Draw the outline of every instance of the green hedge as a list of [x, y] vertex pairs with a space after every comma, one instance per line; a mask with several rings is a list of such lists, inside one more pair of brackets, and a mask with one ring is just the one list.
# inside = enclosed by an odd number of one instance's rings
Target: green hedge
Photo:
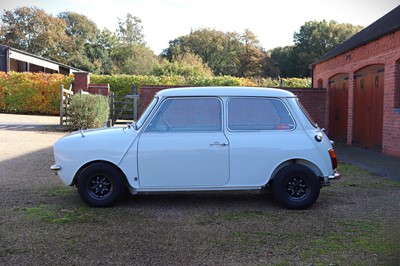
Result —
[[109, 111], [108, 97], [100, 95], [84, 94], [77, 94], [72, 97], [68, 111], [68, 127], [71, 131], [75, 130], [93, 128], [97, 128], [104, 127], [109, 117]]
[[[59, 115], [59, 93], [60, 85], [63, 84], [68, 89], [73, 79], [73, 75], [67, 76], [56, 74], [34, 73], [23, 73], [11, 72], [8, 74], [0, 71], [0, 112], [34, 114]], [[111, 91], [119, 95], [123, 95], [131, 93], [131, 87], [133, 83], [140, 91], [140, 85], [175, 85], [198, 86], [251, 86], [274, 87], [297, 88], [311, 88], [311, 79], [307, 78], [284, 78], [279, 80], [270, 78], [254, 79], [241, 78], [228, 76], [204, 77], [194, 77], [186, 78], [182, 76], [159, 76], [107, 75], [97, 75], [91, 74], [90, 79], [92, 84], [110, 84]]]
[[4, 72], [0, 72], [0, 112], [11, 113], [38, 114], [55, 115], [59, 114], [59, 103], [60, 85], [62, 84], [68, 89], [74, 76], [67, 76], [59, 74], [33, 73], [23, 72], [25, 73], [11, 72], [7, 74]]
[[281, 80], [268, 78], [256, 79], [251, 79], [228, 76], [204, 77], [197, 77], [187, 78], [180, 76], [143, 76], [121, 75], [115, 75], [111, 76], [103, 75], [91, 75], [90, 78], [92, 84], [110, 84], [111, 91], [112, 91], [116, 94], [123, 95], [131, 93], [131, 87], [133, 83], [139, 90], [141, 85], [176, 85], [199, 86], [255, 86], [270, 87], [303, 88], [311, 88], [311, 78], [282, 78]]

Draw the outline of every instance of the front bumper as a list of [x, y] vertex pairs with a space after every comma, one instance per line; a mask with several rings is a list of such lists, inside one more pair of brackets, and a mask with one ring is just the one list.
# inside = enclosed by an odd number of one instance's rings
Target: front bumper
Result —
[[61, 170], [61, 166], [59, 165], [55, 165], [57, 164], [53, 165], [49, 168], [54, 171], [58, 171]]

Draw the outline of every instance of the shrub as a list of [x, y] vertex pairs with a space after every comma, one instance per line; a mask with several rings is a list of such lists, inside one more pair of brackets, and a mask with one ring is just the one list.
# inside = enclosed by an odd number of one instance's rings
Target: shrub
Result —
[[311, 88], [311, 78], [283, 78], [279, 79], [265, 78], [261, 78], [263, 79], [258, 79], [253, 81], [259, 86], [265, 87], [296, 88]]
[[3, 112], [14, 113], [37, 114], [55, 115], [59, 114], [59, 92], [61, 83], [68, 88], [73, 78], [73, 75], [67, 76], [59, 74], [35, 73], [27, 73], [9, 72], [11, 73], [0, 72], [0, 111]]
[[69, 106], [67, 112], [69, 119], [68, 123], [68, 127], [70, 130], [74, 130], [103, 127], [107, 121], [109, 115], [109, 111], [108, 97], [100, 95], [84, 94], [75, 94], [72, 98]]

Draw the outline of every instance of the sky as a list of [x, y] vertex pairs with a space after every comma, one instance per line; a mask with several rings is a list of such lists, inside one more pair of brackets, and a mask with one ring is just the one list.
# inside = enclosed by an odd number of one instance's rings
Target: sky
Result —
[[252, 31], [258, 38], [262, 46], [267, 50], [282, 46], [293, 45], [293, 34], [299, 31], [301, 26], [308, 21], [334, 20], [340, 23], [348, 23], [366, 27], [399, 5], [400, 0], [277, 0], [273, 1], [269, 0], [0, 0], [0, 14], [4, 14], [4, 10], [11, 10], [24, 6], [35, 6], [55, 16], [64, 11], [71, 11], [85, 15], [91, 20], [95, 22], [100, 30], [107, 28], [112, 31], [116, 31], [118, 24], [118, 18], [123, 20], [128, 12], [141, 19], [146, 43], [157, 54], [161, 53], [163, 49], [168, 48], [169, 41], [188, 34], [193, 30], [204, 28], [214, 29], [225, 32], [234, 32], [243, 33], [246, 28]]

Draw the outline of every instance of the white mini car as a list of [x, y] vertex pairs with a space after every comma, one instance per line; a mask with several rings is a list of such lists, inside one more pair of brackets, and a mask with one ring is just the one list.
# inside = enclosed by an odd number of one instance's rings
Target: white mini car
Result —
[[90, 206], [103, 207], [114, 205], [121, 197], [127, 187], [132, 194], [144, 192], [208, 191], [245, 190], [257, 190], [271, 187], [275, 197], [283, 206], [293, 209], [307, 208], [317, 200], [322, 186], [329, 185], [331, 179], [341, 178], [337, 169], [337, 159], [330, 141], [323, 131], [314, 123], [304, 110], [295, 95], [285, 90], [264, 88], [238, 87], [194, 87], [188, 88], [169, 89], [158, 92], [141, 117], [137, 122], [124, 128], [120, 127], [73, 132], [57, 141], [54, 145], [55, 164], [50, 167], [56, 171], [64, 184], [70, 186], [77, 186], [80, 197]]

